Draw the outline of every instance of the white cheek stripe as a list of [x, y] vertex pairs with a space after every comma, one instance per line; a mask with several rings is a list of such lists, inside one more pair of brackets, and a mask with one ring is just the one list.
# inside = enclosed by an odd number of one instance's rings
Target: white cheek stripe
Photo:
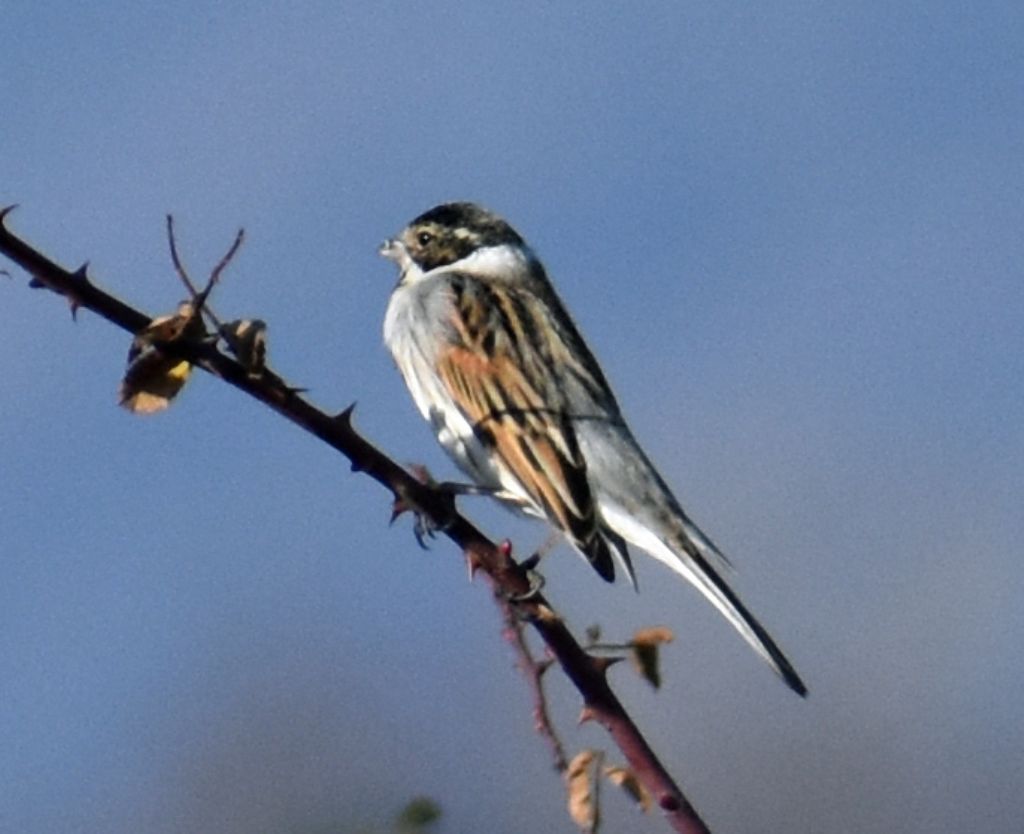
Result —
[[424, 272], [413, 263], [403, 276], [403, 282], [412, 283], [425, 278], [453, 272], [464, 272], [475, 276], [495, 278], [505, 280], [524, 273], [529, 270], [529, 265], [532, 255], [527, 248], [508, 244], [501, 244], [496, 246], [480, 247], [465, 257], [453, 263]]

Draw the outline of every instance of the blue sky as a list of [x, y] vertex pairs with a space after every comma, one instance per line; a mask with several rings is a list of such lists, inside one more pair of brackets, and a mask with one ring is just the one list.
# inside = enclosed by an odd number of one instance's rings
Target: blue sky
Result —
[[[737, 589], [791, 656], [812, 690], [806, 703], [792, 696], [697, 595], [647, 558], [639, 565], [640, 594], [604, 584], [563, 547], [543, 563], [548, 592], [575, 628], [599, 621], [610, 638], [662, 622], [675, 630], [659, 694], [617, 669], [615, 685], [714, 831], [1019, 832], [1022, 817], [1024, 542], [1024, 283], [1024, 13], [1018, 3], [779, 4], [720, 3], [518, 4], [505, 10], [414, 4], [103, 4], [95, 8], [7, 4], [1, 60], [0, 202], [21, 204], [12, 226], [68, 267], [89, 260], [95, 281], [155, 315], [180, 299], [165, 247], [163, 214], [175, 212], [185, 261], [203, 276], [243, 225], [250, 236], [215, 298], [220, 313], [268, 320], [273, 366], [328, 410], [358, 400], [357, 424], [394, 457], [452, 475], [381, 346], [380, 327], [394, 271], [375, 254], [378, 242], [435, 202], [473, 198], [506, 215], [535, 247], [607, 372], [638, 435], [695, 518], [738, 564]], [[168, 413], [143, 421], [115, 407], [128, 337], [85, 312], [74, 326], [61, 303], [15, 276], [1, 288], [0, 521], [0, 828], [28, 832], [316, 831], [343, 820], [378, 826], [414, 794], [430, 794], [446, 809], [442, 831], [571, 831], [543, 743], [531, 733], [530, 704], [484, 587], [467, 584], [460, 556], [443, 541], [421, 553], [403, 521], [388, 529], [388, 496], [314, 441], [226, 387], [199, 377]], [[477, 500], [465, 512], [527, 553], [546, 531]], [[578, 702], [562, 682], [551, 693], [569, 747], [607, 744], [598, 729], [574, 727]], [[664, 831], [606, 791], [608, 830]]]

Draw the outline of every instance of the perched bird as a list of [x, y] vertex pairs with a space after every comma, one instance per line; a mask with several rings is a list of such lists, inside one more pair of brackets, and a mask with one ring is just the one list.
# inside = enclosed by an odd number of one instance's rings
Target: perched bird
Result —
[[727, 561], [711, 540], [691, 521], [631, 433], [603, 373], [546, 276], [545, 269], [520, 235], [503, 219], [473, 203], [443, 203], [416, 218], [397, 237], [382, 244], [380, 253], [397, 264], [401, 275], [388, 303], [383, 336], [420, 412], [429, 420], [442, 446], [462, 470], [497, 497], [557, 527], [605, 580], [613, 581], [616, 561], [636, 585], [626, 542], [646, 551], [695, 585], [795, 692], [805, 696], [806, 688], [785, 656], [720, 575]]

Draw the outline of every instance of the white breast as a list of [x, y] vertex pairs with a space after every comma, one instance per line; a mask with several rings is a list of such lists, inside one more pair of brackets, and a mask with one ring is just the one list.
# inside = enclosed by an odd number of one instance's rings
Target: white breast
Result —
[[421, 280], [411, 285], [397, 287], [391, 296], [384, 321], [384, 339], [421, 414], [431, 423], [439, 442], [456, 464], [479, 485], [499, 491], [499, 496], [520, 505], [523, 501], [516, 484], [509, 483], [507, 473], [502, 472], [488, 449], [482, 446], [468, 421], [452, 399], [435, 371], [437, 350], [444, 342], [451, 301], [441, 277]]

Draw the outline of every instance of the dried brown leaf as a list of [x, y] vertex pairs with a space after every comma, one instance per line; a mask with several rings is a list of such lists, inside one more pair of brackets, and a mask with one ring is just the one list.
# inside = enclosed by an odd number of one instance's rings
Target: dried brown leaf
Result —
[[119, 389], [119, 404], [136, 414], [152, 414], [166, 409], [188, 381], [192, 368], [190, 363], [167, 354], [157, 346], [157, 342], [171, 342], [184, 337], [191, 338], [201, 336], [202, 324], [191, 303], [183, 302], [175, 313], [153, 319], [149, 325], [135, 336], [128, 353], [127, 368]]
[[657, 645], [665, 643], [671, 643], [674, 639], [674, 633], [668, 627], [662, 626], [653, 626], [638, 630], [639, 631], [635, 632], [631, 641], [632, 645]]
[[619, 766], [609, 766], [604, 769], [604, 774], [607, 779], [627, 793], [632, 800], [638, 805], [643, 812], [647, 813], [652, 805], [652, 797], [640, 782], [632, 769]]
[[267, 339], [267, 326], [264, 321], [257, 319], [239, 319], [220, 326], [219, 332], [230, 350], [252, 377], [258, 377], [262, 375], [266, 367]]
[[661, 683], [659, 664], [660, 654], [660, 645], [673, 641], [674, 635], [671, 630], [663, 626], [657, 626], [638, 630], [629, 643], [631, 650], [630, 654], [635, 670], [655, 688], [659, 688]]
[[600, 762], [601, 754], [591, 749], [584, 749], [571, 760], [566, 772], [566, 781], [568, 797], [568, 811], [575, 824], [584, 832], [595, 832], [599, 821], [599, 811], [597, 803], [596, 782], [596, 768]]

